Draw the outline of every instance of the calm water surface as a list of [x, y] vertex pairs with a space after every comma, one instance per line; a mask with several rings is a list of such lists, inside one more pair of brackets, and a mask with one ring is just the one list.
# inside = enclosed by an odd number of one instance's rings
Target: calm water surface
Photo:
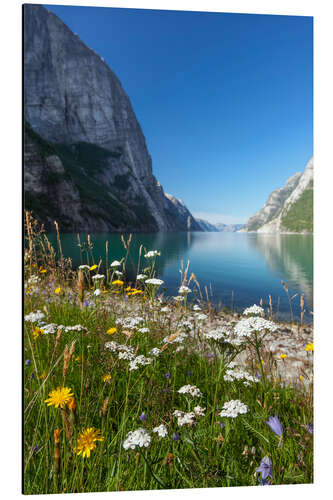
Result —
[[[269, 295], [271, 295], [275, 312], [279, 310], [279, 319], [290, 319], [290, 308], [286, 293], [281, 284], [281, 280], [286, 281], [291, 298], [297, 294], [292, 300], [294, 315], [299, 318], [300, 294], [304, 294], [307, 312], [306, 319], [312, 322], [312, 315], [308, 312], [313, 310], [313, 235], [264, 235], [253, 233], [203, 233], [199, 232], [185, 233], [176, 233], [133, 234], [127, 268], [129, 280], [135, 278], [140, 244], [147, 250], [161, 250], [161, 256], [157, 258], [159, 276], [165, 281], [165, 293], [169, 296], [176, 295], [181, 279], [180, 269], [182, 261], [186, 265], [190, 260], [189, 273], [194, 273], [203, 290], [206, 285], [212, 292], [211, 300], [217, 305], [240, 310], [263, 299], [264, 306], [268, 305]], [[126, 254], [119, 234], [96, 234], [91, 236], [95, 262], [102, 258], [105, 263], [105, 242], [109, 241], [109, 263], [115, 259], [119, 260]], [[64, 234], [61, 241], [64, 255], [72, 258], [74, 266], [87, 262], [87, 252], [79, 249], [76, 234]], [[86, 247], [87, 235], [80, 234], [81, 242]], [[51, 242], [56, 246], [56, 235], [50, 234]], [[142, 256], [142, 269], [146, 261]]]

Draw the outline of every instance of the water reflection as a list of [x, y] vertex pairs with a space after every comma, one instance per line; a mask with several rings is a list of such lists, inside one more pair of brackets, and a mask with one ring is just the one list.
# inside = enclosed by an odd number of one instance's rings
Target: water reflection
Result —
[[285, 281], [290, 288], [296, 288], [300, 289], [307, 299], [308, 304], [312, 304], [313, 300], [313, 239], [312, 235], [301, 235], [261, 234], [251, 233], [247, 235], [249, 244], [264, 256], [266, 263], [276, 276]]

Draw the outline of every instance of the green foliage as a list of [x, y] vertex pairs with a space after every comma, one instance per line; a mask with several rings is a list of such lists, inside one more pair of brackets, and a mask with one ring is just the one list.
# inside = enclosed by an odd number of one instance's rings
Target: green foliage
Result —
[[312, 183], [302, 194], [298, 199], [291, 207], [287, 213], [282, 219], [282, 224], [284, 228], [290, 231], [299, 232], [306, 232], [313, 233], [313, 187]]

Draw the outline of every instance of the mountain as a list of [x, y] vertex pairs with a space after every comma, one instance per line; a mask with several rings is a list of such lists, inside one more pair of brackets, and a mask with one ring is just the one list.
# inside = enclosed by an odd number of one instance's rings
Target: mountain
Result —
[[249, 219], [243, 231], [256, 231], [260, 233], [286, 233], [290, 232], [301, 233], [309, 233], [313, 232], [313, 157], [309, 161], [303, 174], [297, 173], [288, 179], [284, 187], [277, 189], [270, 194], [264, 207]]
[[199, 224], [203, 231], [210, 232], [217, 232], [219, 231], [215, 225], [211, 223], [206, 220], [200, 218], [196, 218], [197, 223]]
[[245, 224], [232, 224], [216, 223], [215, 225], [218, 231], [221, 232], [237, 232], [244, 228]]
[[152, 161], [147, 148], [145, 139], [128, 97], [116, 76], [99, 55], [85, 45], [56, 15], [39, 5], [25, 4], [24, 9], [24, 111], [25, 125], [24, 148], [24, 174], [25, 208], [32, 210], [48, 231], [54, 229], [53, 221], [57, 220], [62, 231], [107, 231], [132, 232], [187, 231], [189, 219], [192, 230], [202, 230], [183, 203], [166, 195], [152, 173]]
[[197, 223], [200, 225], [203, 231], [214, 232], [236, 232], [243, 228], [245, 224], [229, 224], [219, 223], [213, 224], [211, 223], [206, 220], [200, 218], [196, 218]]

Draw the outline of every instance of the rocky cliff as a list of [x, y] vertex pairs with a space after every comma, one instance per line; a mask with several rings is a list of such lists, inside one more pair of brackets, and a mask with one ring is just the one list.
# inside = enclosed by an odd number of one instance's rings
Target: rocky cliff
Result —
[[285, 233], [283, 232], [309, 233], [313, 232], [313, 157], [309, 161], [303, 174], [298, 172], [288, 180], [284, 187], [273, 191], [269, 196], [265, 206], [250, 218], [243, 231], [256, 231], [260, 233]]
[[187, 230], [190, 216], [193, 230], [201, 230], [187, 209], [170, 200], [154, 177], [152, 170], [152, 161], [147, 148], [144, 136], [127, 95], [118, 79], [102, 58], [89, 48], [55, 15], [40, 5], [26, 4], [24, 8], [24, 110], [26, 129], [24, 149], [25, 207], [34, 210], [36, 216], [52, 231], [52, 221], [57, 220], [64, 231], [178, 231]]

